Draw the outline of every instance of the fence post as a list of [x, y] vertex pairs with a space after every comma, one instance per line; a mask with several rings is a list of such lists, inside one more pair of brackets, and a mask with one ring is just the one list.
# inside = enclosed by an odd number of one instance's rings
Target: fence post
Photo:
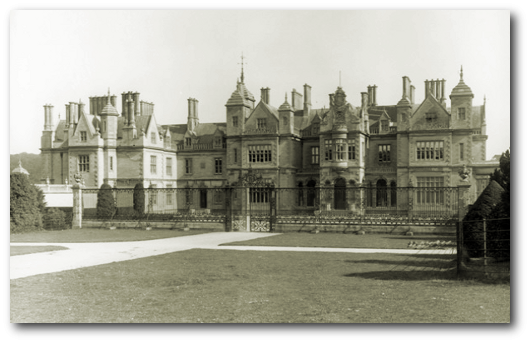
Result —
[[463, 238], [462, 240], [463, 234], [463, 225], [462, 221], [457, 221], [456, 226], [457, 224], [457, 233], [456, 237], [457, 249], [457, 266], [456, 268], [457, 272], [457, 276], [461, 276], [462, 267], [461, 269], [462, 264], [463, 248]]
[[72, 229], [81, 229], [82, 227], [82, 216], [83, 212], [82, 199], [82, 186], [79, 184], [75, 184], [72, 186], [73, 200], [73, 206], [72, 213], [73, 211], [72, 222]]
[[484, 260], [483, 264], [486, 269], [487, 263], [487, 239], [486, 224], [486, 220], [487, 219], [483, 218], [483, 243], [484, 251], [483, 256], [484, 254]]

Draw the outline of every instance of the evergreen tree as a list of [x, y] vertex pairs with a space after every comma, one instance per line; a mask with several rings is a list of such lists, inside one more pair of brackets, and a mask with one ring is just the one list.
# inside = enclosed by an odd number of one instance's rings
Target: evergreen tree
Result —
[[142, 182], [138, 182], [135, 186], [133, 194], [133, 205], [135, 213], [138, 217], [142, 217], [144, 215], [145, 211], [145, 192], [144, 187]]
[[97, 217], [101, 219], [109, 219], [113, 217], [116, 213], [117, 209], [115, 200], [113, 194], [113, 190], [111, 186], [107, 184], [102, 184], [98, 192], [96, 209], [97, 213]]
[[32, 184], [30, 182], [26, 174], [16, 173], [10, 176], [10, 229], [11, 233], [16, 233], [40, 230], [43, 228], [42, 218], [42, 214], [41, 210], [45, 209], [44, 196], [42, 191]]

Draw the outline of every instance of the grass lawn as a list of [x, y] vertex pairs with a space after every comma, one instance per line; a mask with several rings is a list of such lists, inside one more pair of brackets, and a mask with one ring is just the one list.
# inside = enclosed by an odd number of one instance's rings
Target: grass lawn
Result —
[[326, 253], [312, 252], [275, 252], [208, 250], [195, 249], [180, 252], [56, 273], [11, 280], [11, 322], [22, 323], [199, 323], [475, 323], [510, 322], [510, 283], [487, 284], [476, 281], [459, 281], [452, 278], [455, 272], [442, 270], [452, 265], [452, 256]]
[[21, 255], [36, 253], [51, 251], [60, 250], [67, 250], [67, 248], [59, 246], [11, 246], [10, 249], [10, 256], [14, 256]]
[[318, 247], [341, 248], [370, 248], [393, 249], [408, 249], [407, 245], [411, 241], [419, 242], [423, 241], [427, 242], [440, 240], [441, 241], [451, 241], [455, 243], [452, 247], [456, 247], [456, 236], [423, 235], [411, 236], [400, 235], [380, 234], [359, 235], [335, 233], [320, 233], [316, 234], [304, 233], [283, 233], [285, 234], [245, 241], [228, 243], [222, 245], [255, 246], [271, 246], [294, 247]]
[[113, 242], [136, 241], [159, 239], [166, 238], [193, 235], [211, 232], [207, 230], [195, 230], [185, 231], [162, 229], [156, 229], [148, 231], [137, 229], [119, 229], [115, 230], [97, 229], [80, 229], [76, 230], [52, 231], [44, 231], [16, 234], [10, 234], [10, 241], [20, 243], [24, 242], [59, 243], [78, 243], [101, 242]]

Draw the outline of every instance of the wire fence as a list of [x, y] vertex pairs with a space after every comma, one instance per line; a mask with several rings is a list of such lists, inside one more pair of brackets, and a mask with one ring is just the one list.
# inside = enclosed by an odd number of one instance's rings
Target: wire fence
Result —
[[459, 222], [457, 234], [457, 272], [459, 276], [476, 276], [483, 275], [493, 278], [504, 278], [510, 276], [510, 217], [505, 218], [486, 218], [474, 220], [468, 220]]

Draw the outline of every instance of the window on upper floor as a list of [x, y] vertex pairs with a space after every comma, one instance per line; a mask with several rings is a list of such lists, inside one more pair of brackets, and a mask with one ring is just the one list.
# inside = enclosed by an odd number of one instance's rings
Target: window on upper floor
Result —
[[311, 164], [319, 165], [320, 156], [319, 152], [319, 148], [318, 146], [315, 146], [311, 147]]
[[215, 158], [215, 174], [222, 174], [223, 170], [222, 165], [222, 158]]
[[430, 161], [443, 160], [444, 158], [444, 150], [443, 141], [419, 141], [415, 143], [417, 152], [416, 156], [416, 160], [432, 160]]
[[335, 161], [344, 161], [346, 157], [346, 144], [344, 139], [336, 139], [335, 142]]
[[87, 140], [87, 132], [85, 131], [80, 131], [80, 138], [81, 142], [86, 142]]
[[151, 174], [156, 174], [157, 172], [157, 157], [155, 156], [151, 156], [150, 159], [150, 168]]
[[381, 162], [390, 162], [391, 160], [390, 152], [391, 148], [391, 145], [389, 144], [380, 144], [379, 147], [379, 157], [378, 161]]
[[172, 174], [172, 158], [168, 157], [166, 159], [166, 175], [171, 176]]
[[464, 159], [464, 143], [460, 143], [459, 146], [459, 151], [460, 161], [463, 161]]
[[283, 125], [286, 126], [289, 124], [289, 118], [286, 116], [284, 116], [283, 119]]
[[351, 160], [355, 160], [355, 140], [353, 139], [349, 139], [348, 142], [348, 159]]
[[466, 113], [465, 108], [458, 108], [458, 119], [461, 120], [465, 120], [466, 118]]
[[238, 118], [237, 116], [233, 116], [232, 119], [233, 127], [238, 127]]
[[384, 131], [388, 131], [389, 129], [389, 124], [388, 120], [382, 120], [381, 123], [381, 130]]
[[260, 129], [265, 129], [267, 125], [267, 121], [266, 118], [258, 118], [257, 121], [257, 128]]
[[313, 124], [312, 127], [312, 134], [313, 136], [317, 136], [319, 133], [319, 124]]
[[109, 168], [112, 172], [113, 170], [113, 156], [110, 156], [109, 161]]
[[185, 159], [185, 174], [191, 174], [192, 172], [192, 159]]
[[185, 145], [187, 146], [191, 146], [192, 144], [192, 139], [190, 138], [185, 138]]
[[78, 164], [80, 173], [81, 172], [89, 172], [90, 168], [89, 163], [90, 165], [89, 155], [79, 155], [79, 164]]
[[333, 158], [333, 149], [332, 140], [325, 140], [325, 161], [331, 161]]
[[234, 148], [234, 163], [237, 163], [238, 161], [238, 149], [236, 148]]
[[152, 144], [156, 144], [157, 140], [156, 139], [156, 134], [155, 132], [151, 132], [151, 142]]
[[248, 148], [249, 163], [258, 163], [271, 162], [272, 160], [272, 154], [271, 145], [249, 145]]

